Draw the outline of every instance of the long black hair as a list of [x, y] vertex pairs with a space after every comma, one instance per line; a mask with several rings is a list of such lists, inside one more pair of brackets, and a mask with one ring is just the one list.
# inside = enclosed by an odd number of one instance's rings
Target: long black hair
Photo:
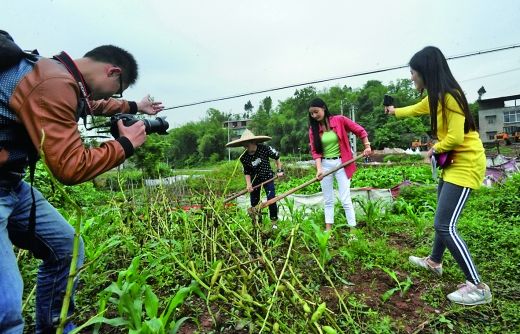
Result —
[[[312, 117], [309, 112], [308, 114], [309, 120], [309, 124], [312, 131], [312, 137], [314, 148], [316, 152], [322, 154], [323, 152], [323, 147], [319, 133], [319, 122]], [[325, 102], [321, 98], [315, 97], [317, 98], [312, 99], [309, 104], [308, 108], [315, 107], [323, 108], [325, 112], [324, 115], [324, 121], [326, 122], [331, 115]]]
[[432, 135], [437, 136], [437, 110], [440, 99], [442, 114], [442, 118], [445, 125], [447, 124], [446, 109], [446, 94], [451, 94], [455, 99], [465, 115], [464, 130], [466, 134], [469, 130], [476, 131], [476, 125], [473, 117], [470, 111], [467, 100], [460, 86], [452, 74], [445, 58], [441, 51], [437, 47], [427, 46], [415, 54], [411, 59], [409, 63], [410, 68], [416, 71], [422, 78], [424, 85], [428, 92]]

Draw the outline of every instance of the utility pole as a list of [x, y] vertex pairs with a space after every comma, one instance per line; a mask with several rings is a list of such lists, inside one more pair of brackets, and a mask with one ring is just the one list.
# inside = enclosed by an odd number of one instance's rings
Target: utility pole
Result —
[[[227, 141], [229, 144], [230, 140], [230, 129], [231, 121], [229, 118], [228, 120], [223, 122], [223, 124], [226, 128], [227, 126]], [[228, 161], [230, 161], [230, 154], [231, 150], [228, 146], [227, 150], [228, 152]]]
[[[228, 121], [227, 125], [228, 139], [227, 143], [228, 142], [229, 144], [230, 140], [230, 124]], [[228, 146], [228, 161], [230, 161], [230, 150], [231, 150]]]
[[[355, 134], [351, 133], [350, 132], [350, 136], [352, 144], [352, 150], [354, 154], [355, 155], [356, 155], [357, 147], [357, 138]], [[351, 120], [355, 122], [355, 111], [354, 104], [352, 104], [350, 110], [350, 116]]]

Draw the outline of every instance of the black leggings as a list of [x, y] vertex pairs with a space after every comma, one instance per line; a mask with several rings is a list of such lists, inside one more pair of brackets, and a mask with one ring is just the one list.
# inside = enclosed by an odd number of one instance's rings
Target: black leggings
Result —
[[442, 263], [442, 257], [446, 248], [448, 249], [466, 276], [466, 279], [476, 285], [481, 282], [478, 273], [466, 244], [459, 235], [457, 231], [456, 226], [459, 217], [472, 189], [470, 189], [440, 180], [438, 188], [438, 202], [435, 217], [434, 227], [435, 229], [435, 237], [432, 252], [430, 258], [437, 263]]

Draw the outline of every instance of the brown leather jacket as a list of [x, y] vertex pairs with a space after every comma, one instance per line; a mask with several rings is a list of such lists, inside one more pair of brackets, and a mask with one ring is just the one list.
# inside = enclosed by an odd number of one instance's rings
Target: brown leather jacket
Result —
[[[35, 147], [43, 152], [42, 156], [53, 174], [60, 182], [71, 185], [80, 183], [91, 179], [98, 175], [119, 165], [125, 160], [125, 151], [121, 143], [115, 140], [110, 140], [103, 143], [97, 148], [86, 148], [81, 139], [76, 118], [76, 112], [79, 94], [79, 87], [65, 67], [56, 61], [44, 58], [38, 61], [33, 68], [19, 83], [10, 99], [10, 108], [15, 111], [19, 119], [24, 125]], [[110, 115], [120, 112], [126, 113], [130, 111], [129, 103], [123, 100], [109, 99], [93, 102], [92, 113], [96, 115]]]

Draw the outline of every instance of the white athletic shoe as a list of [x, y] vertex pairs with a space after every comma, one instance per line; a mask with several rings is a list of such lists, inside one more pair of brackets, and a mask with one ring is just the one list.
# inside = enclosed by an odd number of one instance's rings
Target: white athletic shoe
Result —
[[441, 276], [443, 271], [442, 266], [442, 264], [436, 267], [429, 265], [431, 264], [427, 261], [429, 257], [420, 258], [420, 257], [413, 256], [409, 256], [409, 262], [413, 264], [420, 267], [427, 269], [435, 273], [436, 275]]
[[471, 306], [472, 305], [476, 305], [488, 303], [492, 301], [492, 295], [488, 286], [484, 283], [484, 288], [478, 288], [478, 286], [466, 280], [466, 283], [459, 285], [457, 290], [447, 295], [447, 298], [453, 302], [459, 304]]

